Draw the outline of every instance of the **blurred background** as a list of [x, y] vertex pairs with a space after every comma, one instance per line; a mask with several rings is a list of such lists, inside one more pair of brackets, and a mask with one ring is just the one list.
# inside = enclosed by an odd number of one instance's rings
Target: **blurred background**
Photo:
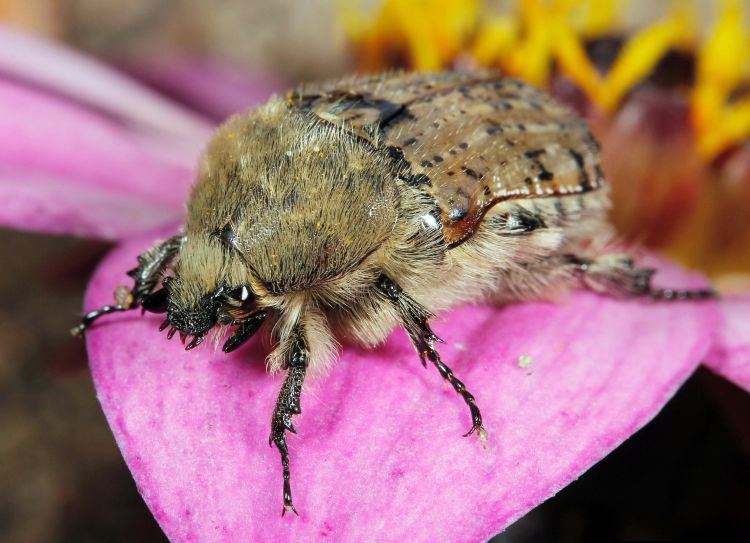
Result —
[[[724, 291], [750, 288], [750, 1], [524, 0], [513, 1], [445, 0], [296, 1], [285, 0], [0, 0], [0, 21], [68, 44], [128, 73], [161, 92], [218, 120], [228, 113], [196, 99], [197, 89], [235, 75], [269, 89], [282, 89], [299, 81], [392, 68], [421, 69], [492, 67], [543, 87], [588, 118], [603, 146], [605, 170], [612, 183], [615, 203], [612, 219], [623, 238], [660, 251], [711, 276]], [[83, 343], [68, 337], [68, 329], [76, 321], [88, 275], [110, 246], [105, 243], [0, 230], [0, 426], [0, 541], [162, 541], [164, 537], [141, 500], [102, 416], [88, 372]], [[665, 540], [750, 534], [750, 395], [701, 369], [652, 423], [563, 492], [509, 529], [497, 541], [576, 541], [596, 536], [619, 540]]]

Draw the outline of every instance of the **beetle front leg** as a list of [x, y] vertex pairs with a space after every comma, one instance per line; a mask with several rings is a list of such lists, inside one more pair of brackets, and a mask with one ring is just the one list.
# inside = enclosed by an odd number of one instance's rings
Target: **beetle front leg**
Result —
[[466, 388], [465, 384], [455, 376], [451, 369], [443, 362], [434, 346], [436, 342], [443, 343], [441, 339], [434, 334], [427, 322], [432, 315], [429, 311], [407, 295], [402, 290], [394, 281], [382, 274], [376, 284], [378, 290], [395, 305], [413, 345], [419, 354], [422, 364], [426, 367], [426, 360], [432, 362], [438, 370], [443, 378], [451, 384], [454, 389], [463, 399], [469, 407], [473, 424], [470, 430], [463, 435], [467, 436], [475, 432], [483, 439], [487, 434], [483, 426], [481, 413], [474, 397]]
[[80, 324], [71, 330], [72, 335], [80, 335], [95, 321], [100, 317], [111, 313], [125, 311], [141, 307], [148, 312], [161, 313], [166, 312], [167, 304], [167, 291], [163, 288], [155, 292], [153, 291], [158, 285], [166, 268], [175, 258], [185, 240], [185, 236], [177, 235], [160, 243], [138, 257], [138, 266], [126, 273], [134, 279], [134, 287], [128, 291], [126, 287], [118, 288], [115, 292], [116, 305], [107, 305], [99, 309], [88, 313], [82, 317]]
[[[133, 297], [132, 307], [145, 306], [144, 301], [154, 290], [158, 285], [168, 265], [174, 260], [186, 239], [185, 235], [176, 235], [158, 244], [143, 254], [138, 256], [138, 266], [126, 273], [135, 281], [134, 286], [130, 291]], [[166, 312], [166, 302], [163, 308]]]
[[301, 413], [300, 397], [309, 359], [309, 351], [301, 330], [297, 329], [293, 334], [292, 344], [286, 357], [285, 366], [287, 370], [272, 417], [271, 432], [269, 439], [269, 445], [275, 444], [280, 453], [283, 472], [283, 491], [284, 507], [282, 511], [282, 516], [289, 510], [298, 515], [292, 501], [288, 449], [286, 441], [286, 432], [297, 433], [292, 423], [292, 416]]

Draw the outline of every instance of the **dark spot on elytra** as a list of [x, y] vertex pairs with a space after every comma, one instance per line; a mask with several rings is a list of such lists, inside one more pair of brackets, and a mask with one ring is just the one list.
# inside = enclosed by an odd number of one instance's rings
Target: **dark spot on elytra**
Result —
[[528, 102], [529, 106], [533, 109], [537, 111], [542, 111], [543, 108], [542, 107], [538, 102], [532, 100]]
[[488, 135], [492, 135], [496, 133], [502, 133], [503, 129], [500, 127], [488, 127], [487, 129], [486, 127], [486, 132]]
[[425, 167], [433, 167], [433, 163], [425, 159], [420, 162], [420, 166]]
[[541, 149], [530, 150], [525, 152], [525, 156], [531, 159], [537, 158], [541, 155], [545, 153], [547, 151], [543, 148], [539, 148]]
[[455, 172], [452, 171], [448, 171], [447, 174], [450, 178], [451, 177], [455, 175]]
[[458, 147], [462, 149], [467, 149], [468, 147], [468, 143], [464, 142], [462, 142], [458, 144]]
[[417, 143], [417, 139], [413, 137], [409, 137], [411, 138], [408, 138], [402, 142], [403, 146], [410, 146], [416, 143]]
[[458, 152], [454, 149], [450, 149], [449, 152], [452, 155], [456, 155], [457, 153]]
[[462, 166], [461, 171], [466, 174], [466, 175], [475, 179], [478, 179], [483, 178], [483, 175], [477, 173], [477, 172], [470, 168], [466, 166]]
[[436, 128], [440, 128], [440, 123], [438, 121], [434, 121], [433, 123], [433, 127]]
[[516, 127], [517, 127], [518, 130], [523, 132], [526, 131], [526, 126], [522, 123], [517, 123]]
[[545, 181], [549, 181], [553, 179], [554, 179], [554, 174], [551, 172], [547, 170], [540, 163], [540, 168], [541, 170], [538, 176], [540, 180]]
[[[342, 111], [362, 109], [375, 109], [379, 114], [377, 124], [381, 129], [385, 129], [389, 125], [391, 125], [410, 116], [404, 105], [381, 99], [375, 99], [366, 94], [353, 93], [345, 96], [339, 105]], [[356, 118], [356, 113], [350, 118]]]
[[408, 163], [405, 159], [403, 151], [400, 147], [390, 146], [386, 148], [386, 152], [391, 159], [398, 163], [400, 167], [408, 167]]
[[390, 129], [397, 124], [405, 120], [415, 120], [416, 118], [405, 106], [403, 108], [390, 117], [386, 119], [380, 118], [378, 125], [382, 130], [386, 131]]
[[585, 191], [591, 190], [592, 188], [590, 180], [588, 173], [585, 168], [584, 160], [582, 155], [571, 148], [568, 148], [569, 153], [576, 163], [577, 167], [579, 171], [579, 181], [582, 189]]
[[524, 182], [525, 184], [530, 185], [531, 185], [533, 180], [532, 179], [531, 177], [525, 177]]
[[436, 155], [434, 156], [433, 157], [433, 161], [436, 163], [440, 163], [444, 161], [444, 160], [441, 156], [437, 155]]
[[416, 174], [411, 176], [410, 180], [410, 184], [417, 186], [423, 185], [426, 186], [431, 186], [431, 180], [427, 175], [419, 173], [421, 174]]
[[490, 196], [492, 191], [491, 190], [489, 186], [484, 186], [483, 191], [484, 196]]
[[576, 163], [579, 169], [583, 169], [584, 165], [584, 161], [582, 155], [571, 148], [567, 150]]
[[506, 138], [506, 143], [510, 146], [515, 146], [516, 144], [517, 143], [513, 140], [509, 139]]

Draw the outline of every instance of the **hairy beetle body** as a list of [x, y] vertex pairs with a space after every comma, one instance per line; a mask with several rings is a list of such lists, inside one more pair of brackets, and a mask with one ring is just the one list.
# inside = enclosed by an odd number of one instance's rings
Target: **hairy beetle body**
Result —
[[343, 80], [295, 90], [285, 98], [275, 97], [254, 112], [232, 116], [217, 132], [203, 156], [196, 185], [190, 195], [185, 231], [139, 257], [139, 266], [129, 273], [137, 281], [125, 305], [108, 306], [85, 316], [80, 331], [102, 314], [139, 307], [168, 315], [161, 328], [193, 338], [186, 347], [195, 348], [210, 330], [220, 326], [231, 330], [223, 350], [232, 352], [264, 327], [273, 347], [268, 359], [269, 370], [287, 372], [272, 419], [270, 440], [280, 450], [284, 475], [284, 510], [293, 510], [286, 431], [294, 431], [292, 416], [301, 412], [300, 393], [305, 377], [326, 367], [336, 356], [338, 336], [374, 348], [399, 324], [404, 327], [424, 364], [431, 362], [467, 403], [472, 417], [471, 433], [485, 434], [475, 398], [439, 357], [435, 345], [440, 341], [427, 324], [434, 313], [456, 304], [485, 298], [499, 302], [556, 297], [572, 287], [583, 286], [609, 295], [669, 298], [711, 297], [711, 291], [656, 290], [650, 286], [652, 270], [637, 267], [630, 256], [608, 250], [611, 232], [605, 218], [609, 203], [596, 143], [584, 122], [537, 90], [521, 82], [483, 73], [395, 74]]

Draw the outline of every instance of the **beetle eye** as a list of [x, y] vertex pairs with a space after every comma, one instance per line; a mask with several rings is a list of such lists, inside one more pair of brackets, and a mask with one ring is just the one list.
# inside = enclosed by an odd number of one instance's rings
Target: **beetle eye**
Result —
[[245, 303], [250, 299], [251, 295], [250, 291], [247, 286], [243, 285], [236, 288], [225, 291], [225, 295], [229, 300], [234, 302]]

